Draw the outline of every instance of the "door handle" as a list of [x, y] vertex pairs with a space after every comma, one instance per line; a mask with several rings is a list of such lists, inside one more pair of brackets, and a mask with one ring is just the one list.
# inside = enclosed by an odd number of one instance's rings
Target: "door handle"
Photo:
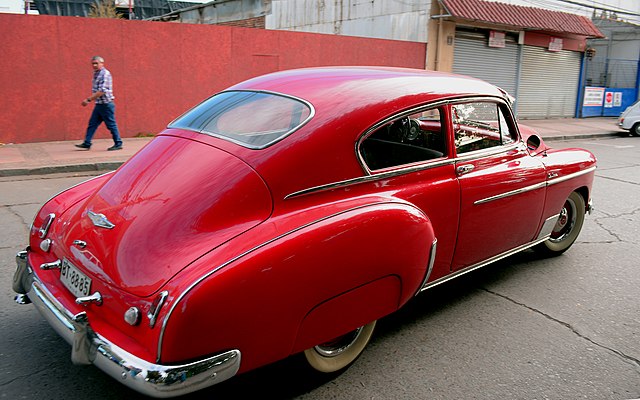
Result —
[[456, 170], [459, 175], [465, 174], [470, 172], [475, 168], [474, 165], [470, 164], [465, 164], [467, 165], [463, 165], [457, 166]]

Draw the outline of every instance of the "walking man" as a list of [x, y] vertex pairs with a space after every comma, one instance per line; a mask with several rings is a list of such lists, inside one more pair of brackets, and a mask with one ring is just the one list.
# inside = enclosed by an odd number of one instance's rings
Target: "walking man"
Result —
[[82, 149], [90, 149], [93, 136], [100, 123], [104, 122], [106, 126], [110, 131], [114, 141], [114, 146], [108, 148], [109, 151], [122, 149], [122, 142], [115, 119], [115, 108], [113, 90], [112, 75], [104, 66], [104, 58], [95, 55], [92, 59], [92, 66], [94, 70], [92, 85], [92, 92], [91, 96], [83, 100], [81, 104], [83, 107], [88, 105], [90, 102], [95, 101], [95, 105], [89, 121], [84, 142], [75, 146]]

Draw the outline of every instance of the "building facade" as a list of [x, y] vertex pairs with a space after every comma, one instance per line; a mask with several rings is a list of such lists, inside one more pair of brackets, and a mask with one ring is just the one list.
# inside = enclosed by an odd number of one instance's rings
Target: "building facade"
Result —
[[[587, 84], [587, 72], [595, 74], [594, 67], [587, 71], [587, 58], [588, 40], [604, 40], [604, 36], [591, 20], [592, 16], [633, 20], [640, 18], [640, 2], [629, 0], [602, 0], [592, 6], [579, 6], [586, 1], [567, 2], [554, 0], [373, 0], [365, 2], [354, 0], [272, 0], [272, 13], [266, 16], [266, 28], [427, 42], [427, 68], [475, 76], [502, 87], [516, 98], [515, 106], [520, 118], [540, 118], [586, 116], [582, 111], [584, 91]], [[627, 54], [627, 50], [621, 50], [627, 58], [638, 60], [638, 53]]]

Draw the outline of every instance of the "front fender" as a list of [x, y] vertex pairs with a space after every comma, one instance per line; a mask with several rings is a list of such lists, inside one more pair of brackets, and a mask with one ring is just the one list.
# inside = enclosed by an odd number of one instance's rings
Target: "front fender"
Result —
[[[241, 372], [287, 357], [310, 343], [325, 341], [396, 310], [413, 296], [419, 288], [425, 276], [434, 235], [429, 219], [419, 210], [407, 203], [386, 202], [357, 207], [301, 225], [295, 229], [277, 235], [224, 265], [208, 265], [208, 272], [173, 302], [164, 322], [160, 347], [162, 362], [178, 362], [229, 349], [239, 349], [242, 354]], [[207, 262], [204, 258], [198, 261], [203, 268]]]

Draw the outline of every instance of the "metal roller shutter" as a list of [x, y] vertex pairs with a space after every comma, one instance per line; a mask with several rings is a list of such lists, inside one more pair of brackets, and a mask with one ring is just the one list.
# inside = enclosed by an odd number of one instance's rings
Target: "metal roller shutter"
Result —
[[520, 85], [518, 97], [518, 117], [525, 118], [574, 117], [578, 90], [580, 67], [582, 53], [570, 51], [550, 52], [541, 47], [524, 46]]
[[459, 74], [475, 77], [486, 81], [502, 88], [512, 95], [516, 96], [518, 64], [518, 46], [514, 39], [507, 38], [504, 48], [488, 47], [488, 38], [483, 34], [463, 32], [456, 32], [454, 52], [454, 59], [453, 72]]

